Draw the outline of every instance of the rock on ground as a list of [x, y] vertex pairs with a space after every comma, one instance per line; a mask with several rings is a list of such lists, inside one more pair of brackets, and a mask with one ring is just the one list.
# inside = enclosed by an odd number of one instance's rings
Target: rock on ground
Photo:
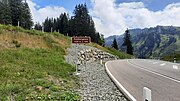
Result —
[[[79, 65], [78, 66], [78, 73], [81, 73], [78, 75], [80, 79], [80, 88], [77, 90], [81, 97], [82, 97], [82, 101], [127, 101], [127, 99], [125, 97], [119, 90], [116, 86], [111, 80], [107, 74], [105, 70], [105, 68], [103, 64], [101, 65], [99, 60], [98, 59], [95, 61], [88, 61], [87, 63], [83, 63]], [[86, 49], [88, 50], [92, 50], [101, 51], [97, 49], [92, 47], [81, 45], [74, 45], [74, 44], [69, 48], [67, 50], [67, 54], [65, 57], [66, 61], [69, 63], [75, 65], [73, 64], [77, 61], [76, 58], [76, 53], [81, 52]], [[102, 60], [104, 61], [104, 62], [108, 60], [106, 59]], [[79, 58], [78, 55], [77, 58]], [[111, 56], [112, 58], [112, 55]]]

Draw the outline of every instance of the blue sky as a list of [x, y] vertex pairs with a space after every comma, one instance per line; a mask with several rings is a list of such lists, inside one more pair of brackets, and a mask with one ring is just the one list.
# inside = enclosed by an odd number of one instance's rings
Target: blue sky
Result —
[[156, 11], [164, 9], [167, 5], [172, 3], [176, 3], [180, 2], [180, 0], [116, 0], [117, 5], [119, 3], [128, 2], [126, 3], [131, 2], [143, 2], [148, 9], [154, 11]]
[[78, 4], [87, 3], [87, 4], [90, 9], [90, 1], [88, 0], [31, 0], [40, 6], [41, 8], [47, 6], [60, 6], [64, 7], [64, 8], [69, 10], [72, 11], [73, 11], [76, 5]]
[[92, 17], [94, 21], [96, 30], [101, 33], [105, 35], [105, 37], [107, 37], [111, 35], [118, 35], [123, 34], [126, 29], [145, 28], [154, 27], [158, 25], [167, 26], [180, 26], [180, 0], [27, 0], [31, 10], [34, 22], [43, 22], [45, 18], [50, 17], [50, 18], [54, 17], [55, 18], [59, 16], [60, 14], [65, 12], [71, 15], [72, 17], [72, 13], [74, 9], [77, 4], [82, 4], [86, 3], [89, 11], [89, 13]]
[[[75, 6], [75, 5], [85, 3], [87, 3], [88, 8], [91, 8], [92, 7], [90, 1], [91, 0], [31, 0], [36, 3], [41, 7], [50, 6], [61, 6], [71, 11], [73, 11]], [[118, 4], [126, 2], [126, 3], [133, 2], [143, 2], [148, 9], [154, 11], [156, 11], [164, 9], [167, 5], [172, 3], [176, 3], [180, 2], [180, 0], [116, 0], [116, 4]]]

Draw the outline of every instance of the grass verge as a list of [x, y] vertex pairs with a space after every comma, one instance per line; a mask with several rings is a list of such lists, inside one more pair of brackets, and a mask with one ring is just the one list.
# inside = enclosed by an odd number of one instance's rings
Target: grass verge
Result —
[[[70, 46], [70, 42], [69, 38], [57, 33], [50, 34], [48, 33], [43, 33], [39, 31], [34, 30], [35, 34], [32, 30], [18, 29], [16, 28], [18, 27], [0, 25], [0, 65], [0, 101], [15, 100], [15, 101], [30, 100], [53, 100], [68, 101], [72, 101], [79, 100], [80, 96], [73, 90], [79, 88], [79, 79], [73, 75], [74, 71], [75, 71], [75, 67], [65, 62], [64, 57], [66, 53], [65, 49]], [[10, 44], [22, 44], [18, 47], [10, 47]], [[6, 46], [9, 45], [9, 47]]]

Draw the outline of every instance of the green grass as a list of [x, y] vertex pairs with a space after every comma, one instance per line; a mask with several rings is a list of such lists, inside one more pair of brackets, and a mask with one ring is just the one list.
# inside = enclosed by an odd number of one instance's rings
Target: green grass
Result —
[[162, 60], [167, 61], [174, 62], [174, 58], [176, 58], [176, 62], [180, 63], [180, 54], [177, 53], [175, 54], [162, 57]]
[[[70, 47], [71, 42], [70, 38], [63, 35], [55, 32], [51, 33], [42, 33], [41, 31], [33, 30], [26, 30], [19, 27], [0, 25], [0, 43], [4, 45], [9, 45], [20, 44], [20, 47], [5, 47], [1, 46], [0, 49], [0, 101], [5, 101], [13, 99], [17, 101], [28, 100], [49, 100], [72, 101], [80, 100], [80, 96], [72, 90], [79, 88], [79, 79], [72, 74], [75, 72], [75, 67], [65, 62], [64, 56], [66, 53], [66, 48]], [[93, 43], [89, 44], [89, 45], [107, 52], [117, 56], [122, 59], [127, 58], [131, 58], [132, 56], [118, 51], [110, 48], [105, 48]]]
[[[61, 52], [55, 51], [56, 50], [35, 49], [25, 49], [19, 48], [17, 49], [0, 51], [0, 57], [1, 55], [0, 62], [1, 67], [0, 76], [0, 100], [7, 100], [11, 95], [15, 97], [16, 100], [23, 100], [27, 98], [32, 98], [30, 97], [36, 98], [40, 95], [44, 94], [45, 95], [50, 95], [56, 97], [61, 96], [59, 95], [67, 94], [68, 91], [74, 87], [78, 87], [78, 79], [72, 75], [75, 70], [76, 69], [72, 66], [64, 62], [64, 58]], [[44, 89], [40, 91], [36, 89], [37, 86], [40, 86]], [[77, 96], [76, 94], [72, 96]], [[63, 83], [60, 82], [65, 82]]]
[[[79, 79], [72, 74], [75, 72], [75, 67], [65, 62], [64, 56], [66, 53], [66, 48], [70, 46], [70, 38], [56, 33], [51, 34], [47, 33], [43, 33], [39, 31], [33, 30], [18, 29], [19, 31], [17, 31], [17, 27], [15, 27], [0, 25], [0, 32], [2, 38], [0, 43], [6, 42], [13, 43], [19, 43], [23, 44], [19, 47], [9, 48], [5, 48], [1, 47], [0, 52], [0, 70], [1, 68], [0, 75], [0, 101], [5, 101], [13, 99], [17, 101], [28, 100], [53, 100], [70, 101], [79, 100], [80, 96], [72, 90], [79, 88]], [[46, 44], [44, 48], [28, 47], [28, 44], [31, 44], [31, 42], [25, 43], [26, 42], [22, 39], [26, 37], [28, 41], [32, 41], [35, 45], [40, 46]], [[43, 44], [39, 44], [38, 45], [40, 38]], [[12, 38], [16, 35], [16, 38], [13, 42]], [[17, 34], [13, 34], [13, 32], [16, 33]]]
[[[27, 98], [31, 98], [31, 97], [35, 98], [40, 95], [44, 94], [45, 95], [50, 95], [56, 97], [65, 93], [66, 94], [70, 89], [74, 87], [78, 87], [78, 79], [76, 78], [72, 75], [75, 70], [76, 69], [72, 66], [64, 62], [64, 58], [61, 52], [58, 52], [54, 50], [36, 49], [22, 49], [18, 48], [18, 49], [0, 51], [0, 57], [1, 55], [0, 62], [1, 67], [0, 76], [0, 101], [5, 100], [12, 95], [14, 96], [16, 100], [23, 100]], [[44, 89], [40, 91], [35, 88], [35, 87], [40, 86]], [[60, 82], [65, 82], [63, 83]]]
[[13, 31], [18, 32], [22, 32], [27, 33], [33, 35], [44, 35], [45, 33], [40, 32], [42, 31], [34, 30], [28, 30], [24, 29], [21, 27], [14, 26], [8, 25], [1, 25], [0, 23], [0, 35], [2, 32], [2, 30]]

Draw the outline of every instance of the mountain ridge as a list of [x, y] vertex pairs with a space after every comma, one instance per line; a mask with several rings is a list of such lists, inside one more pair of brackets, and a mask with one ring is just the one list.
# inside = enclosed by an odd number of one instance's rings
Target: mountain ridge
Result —
[[[131, 39], [134, 50], [134, 54], [136, 57], [143, 58], [150, 58], [163, 56], [172, 54], [177, 53], [180, 51], [180, 27], [174, 26], [163, 26], [157, 25], [159, 26], [147, 28], [141, 29], [130, 29], [129, 32], [131, 36]], [[115, 37], [116, 37], [119, 48], [121, 48], [123, 41], [123, 35], [116, 35], [105, 38], [105, 45], [109, 47], [110, 47], [114, 38]]]

